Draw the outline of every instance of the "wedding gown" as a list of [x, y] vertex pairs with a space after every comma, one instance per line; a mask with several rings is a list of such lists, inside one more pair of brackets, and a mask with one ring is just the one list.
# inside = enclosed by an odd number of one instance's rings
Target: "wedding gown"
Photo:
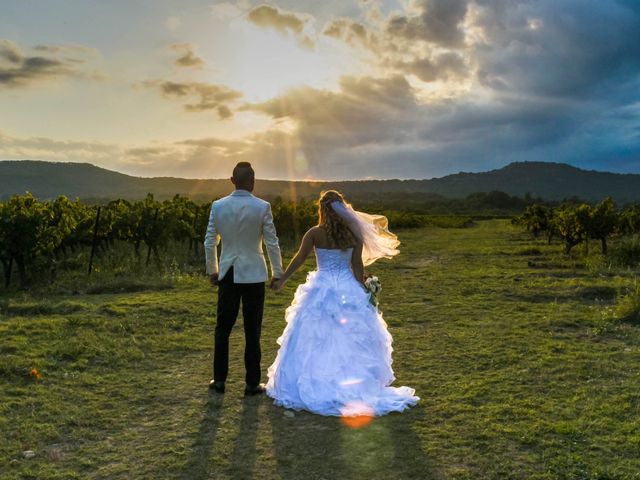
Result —
[[317, 414], [339, 416], [382, 415], [392, 411], [401, 411], [419, 402], [414, 389], [407, 387], [389, 387], [395, 378], [391, 366], [392, 338], [380, 313], [369, 301], [369, 295], [354, 276], [350, 268], [352, 249], [316, 249], [317, 270], [309, 273], [306, 282], [298, 287], [292, 304], [287, 308], [285, 317], [287, 324], [282, 335], [277, 341], [280, 346], [275, 362], [268, 369], [267, 395], [273, 398], [276, 405], [297, 410], [306, 410]]

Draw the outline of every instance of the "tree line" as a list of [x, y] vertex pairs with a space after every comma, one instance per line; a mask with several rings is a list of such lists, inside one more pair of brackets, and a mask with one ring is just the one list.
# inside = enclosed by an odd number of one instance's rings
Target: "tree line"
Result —
[[[3, 267], [5, 288], [11, 284], [12, 272], [17, 271], [21, 286], [27, 286], [36, 276], [45, 272], [54, 273], [57, 265], [79, 250], [91, 251], [91, 257], [88, 263], [88, 273], [91, 273], [93, 254], [99, 255], [108, 250], [124, 244], [129, 245], [137, 261], [149, 263], [152, 259], [160, 264], [162, 251], [172, 242], [182, 245], [194, 257], [202, 256], [202, 245], [209, 217], [211, 202], [197, 203], [184, 196], [176, 195], [171, 200], [157, 201], [152, 194], [139, 201], [116, 199], [102, 205], [93, 205], [61, 196], [51, 201], [41, 201], [29, 193], [23, 195], [15, 195], [0, 204], [0, 262]], [[277, 232], [285, 241], [289, 238], [295, 239], [317, 222], [316, 206], [312, 201], [288, 202], [278, 198], [271, 204]]]
[[614, 236], [626, 236], [640, 233], [640, 205], [633, 204], [619, 210], [611, 198], [607, 197], [595, 206], [584, 203], [568, 202], [555, 207], [537, 203], [527, 206], [522, 214], [514, 218], [512, 222], [523, 227], [537, 238], [545, 235], [549, 244], [556, 237], [563, 242], [565, 253], [570, 253], [573, 248], [584, 243], [588, 254], [589, 240], [600, 241], [602, 254], [607, 254], [608, 240]]
[[[53, 200], [43, 201], [28, 192], [24, 195], [15, 195], [0, 203], [0, 261], [3, 270], [5, 288], [11, 284], [12, 276], [17, 273], [21, 287], [28, 286], [36, 278], [46, 275], [53, 279], [62, 266], [67, 267], [88, 257], [83, 267], [89, 275], [93, 270], [93, 259], [113, 249], [130, 249], [137, 264], [154, 262], [160, 267], [162, 262], [161, 258], [173, 245], [186, 252], [192, 262], [203, 261], [202, 245], [209, 217], [211, 202], [198, 203], [186, 196], [176, 195], [170, 199], [159, 201], [150, 193], [143, 200], [131, 201], [119, 198], [100, 205], [60, 196]], [[317, 205], [314, 200], [301, 199], [296, 202], [277, 197], [271, 200], [272, 211], [277, 232], [285, 246], [293, 246], [309, 228], [317, 223]], [[472, 223], [469, 217], [445, 216], [429, 216], [406, 209], [388, 210], [380, 206], [369, 205], [362, 207], [358, 201], [358, 207], [388, 216], [392, 229], [423, 227], [428, 225], [460, 228]]]

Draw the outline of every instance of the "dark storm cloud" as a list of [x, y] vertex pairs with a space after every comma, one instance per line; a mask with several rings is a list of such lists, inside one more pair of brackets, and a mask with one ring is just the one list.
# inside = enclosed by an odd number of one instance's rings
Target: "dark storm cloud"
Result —
[[[424, 81], [440, 77], [433, 47], [445, 48], [451, 62], [444, 64], [459, 75], [464, 73], [463, 57], [468, 57], [474, 62], [476, 79], [484, 86], [498, 92], [571, 97], [600, 93], [599, 89], [613, 89], [637, 76], [640, 69], [640, 2], [628, 0], [540, 0], [535, 2], [506, 0], [426, 0], [417, 3], [420, 13], [391, 16], [386, 19], [384, 41], [378, 41], [376, 53], [386, 57], [386, 64], [416, 75]], [[371, 46], [370, 38], [382, 35], [363, 24], [338, 18], [325, 27], [326, 34]], [[415, 41], [425, 41], [425, 54], [411, 59], [394, 57], [389, 47], [393, 46], [402, 55], [414, 55]], [[472, 28], [465, 34], [464, 25]]]
[[473, 53], [478, 65], [478, 79], [483, 85], [500, 92], [520, 92], [530, 95], [546, 95], [569, 98], [598, 94], [613, 95], [619, 86], [638, 77], [640, 66], [640, 14], [637, 7], [632, 9], [627, 2], [570, 0], [560, 2], [548, 0], [514, 5], [500, 0], [477, 0], [477, 23], [484, 32], [486, 41], [475, 44]]

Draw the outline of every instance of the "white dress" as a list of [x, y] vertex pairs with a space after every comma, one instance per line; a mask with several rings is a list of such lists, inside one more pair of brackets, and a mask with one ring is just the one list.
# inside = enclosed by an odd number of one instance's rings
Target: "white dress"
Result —
[[317, 270], [309, 273], [306, 282], [298, 287], [292, 304], [287, 308], [285, 316], [287, 324], [282, 335], [277, 341], [280, 347], [275, 360], [268, 370], [267, 395], [273, 398], [276, 405], [298, 410], [304, 410], [323, 415], [345, 416], [368, 415], [382, 415], [392, 411], [401, 411], [419, 402], [414, 389], [407, 387], [389, 387], [395, 378], [391, 366], [392, 338], [378, 309], [369, 302], [369, 295], [353, 275], [351, 268], [352, 249], [316, 249]]

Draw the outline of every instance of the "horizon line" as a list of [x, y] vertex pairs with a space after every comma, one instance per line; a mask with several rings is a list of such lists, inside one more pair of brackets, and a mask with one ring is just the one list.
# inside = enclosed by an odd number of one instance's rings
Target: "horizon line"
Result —
[[[514, 164], [538, 164], [542, 163], [547, 164], [562, 165], [588, 172], [606, 173], [620, 175], [639, 175], [640, 172], [616, 172], [609, 170], [603, 170], [589, 169], [564, 162], [537, 160], [515, 160], [507, 163], [499, 167], [476, 171], [461, 170], [440, 176], [426, 177], [419, 178], [413, 177], [402, 178], [398, 177], [374, 178], [336, 179], [317, 179], [313, 178], [299, 179], [271, 178], [256, 177], [256, 181], [289, 182], [314, 183], [383, 181], [425, 181], [444, 178], [448, 176], [462, 174], [472, 174], [487, 173], [493, 171], [500, 170]], [[147, 179], [176, 179], [198, 181], [229, 181], [230, 177], [207, 178], [199, 177], [184, 177], [168, 175], [145, 176], [132, 174], [98, 165], [87, 161], [27, 159], [1, 159], [0, 163], [11, 162], [35, 162], [57, 164], [70, 164], [87, 165], [134, 178]]]

